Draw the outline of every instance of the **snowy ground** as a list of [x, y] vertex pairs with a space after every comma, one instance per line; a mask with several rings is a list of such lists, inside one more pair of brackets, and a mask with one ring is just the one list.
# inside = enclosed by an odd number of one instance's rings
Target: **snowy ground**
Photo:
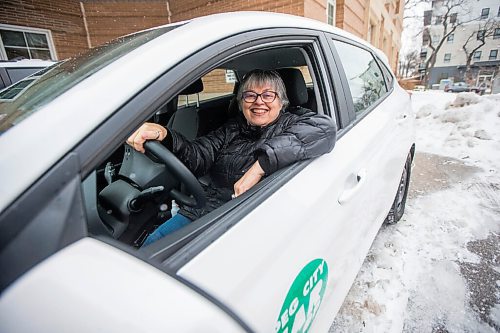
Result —
[[451, 94], [438, 91], [414, 92], [412, 97], [417, 119], [417, 152], [405, 214], [398, 225], [385, 226], [381, 229], [346, 300], [329, 332], [500, 332], [500, 95], [478, 96], [472, 93]]

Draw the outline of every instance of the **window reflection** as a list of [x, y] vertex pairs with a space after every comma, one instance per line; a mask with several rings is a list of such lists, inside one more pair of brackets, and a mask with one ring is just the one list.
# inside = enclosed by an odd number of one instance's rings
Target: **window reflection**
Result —
[[333, 41], [338, 52], [345, 71], [353, 101], [354, 107], [356, 113], [361, 113], [372, 105], [383, 95], [388, 91], [381, 71], [373, 56], [367, 51], [358, 47], [338, 41]]

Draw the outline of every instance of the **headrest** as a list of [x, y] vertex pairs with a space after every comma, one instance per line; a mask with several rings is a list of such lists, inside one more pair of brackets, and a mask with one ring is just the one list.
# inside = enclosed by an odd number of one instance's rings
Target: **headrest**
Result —
[[288, 98], [291, 106], [299, 106], [308, 103], [308, 95], [306, 86], [304, 78], [301, 71], [295, 68], [282, 68], [276, 70], [280, 75], [284, 82]]
[[189, 95], [199, 93], [201, 93], [203, 90], [204, 89], [202, 79], [201, 81], [201, 78], [194, 82], [189, 86], [180, 92], [179, 95]]

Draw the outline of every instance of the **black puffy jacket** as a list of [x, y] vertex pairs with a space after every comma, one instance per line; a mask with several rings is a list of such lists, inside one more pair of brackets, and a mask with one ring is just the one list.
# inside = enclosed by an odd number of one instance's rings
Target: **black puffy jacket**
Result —
[[319, 156], [332, 150], [334, 146], [336, 137], [336, 125], [330, 117], [309, 112], [302, 115], [298, 115], [282, 111], [275, 122], [265, 127], [257, 127], [248, 125], [246, 119], [241, 115], [228, 121], [221, 127], [202, 137], [189, 141], [180, 134], [170, 129], [164, 144], [198, 177], [209, 174], [211, 181], [210, 186], [205, 186], [208, 201], [206, 206], [201, 209], [194, 209], [186, 207], [181, 210], [182, 214], [192, 219], [199, 217], [218, 207], [225, 202], [230, 200], [234, 185], [257, 160], [267, 176], [268, 175], [295, 162]]

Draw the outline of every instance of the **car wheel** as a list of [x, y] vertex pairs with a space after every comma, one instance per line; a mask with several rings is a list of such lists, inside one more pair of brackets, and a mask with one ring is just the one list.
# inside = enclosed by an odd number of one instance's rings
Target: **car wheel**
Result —
[[402, 175], [394, 201], [388, 214], [385, 220], [385, 223], [390, 224], [395, 224], [400, 220], [404, 213], [407, 196], [408, 192], [411, 170], [412, 157], [411, 153], [409, 153], [403, 171]]

